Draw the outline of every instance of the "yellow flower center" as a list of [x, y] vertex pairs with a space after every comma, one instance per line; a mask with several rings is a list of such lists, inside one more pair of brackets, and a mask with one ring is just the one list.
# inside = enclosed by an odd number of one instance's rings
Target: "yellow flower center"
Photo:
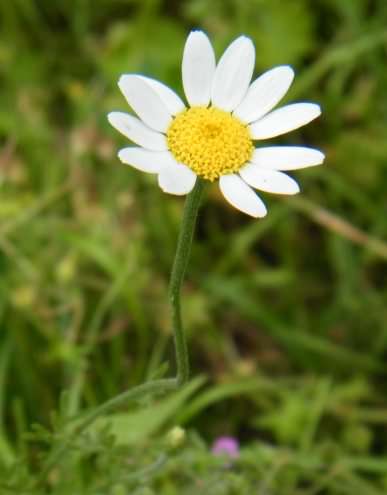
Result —
[[176, 160], [188, 166], [198, 175], [211, 181], [215, 180], [222, 175], [237, 172], [250, 158], [254, 149], [248, 128], [240, 121], [229, 113], [213, 107], [208, 108], [202, 107], [193, 107], [178, 114], [172, 122], [167, 132], [167, 140], [169, 148]]

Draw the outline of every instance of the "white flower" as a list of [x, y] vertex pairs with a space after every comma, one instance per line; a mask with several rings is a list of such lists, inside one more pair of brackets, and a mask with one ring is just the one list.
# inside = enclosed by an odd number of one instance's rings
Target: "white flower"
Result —
[[183, 196], [191, 191], [198, 176], [211, 181], [219, 178], [219, 187], [227, 201], [240, 210], [254, 217], [264, 217], [267, 211], [265, 205], [252, 188], [279, 194], [294, 194], [300, 191], [297, 182], [282, 171], [298, 169], [321, 164], [325, 156], [319, 150], [298, 146], [265, 146], [255, 148], [254, 141], [276, 137], [305, 125], [320, 115], [320, 106], [312, 103], [295, 103], [273, 110], [288, 90], [294, 78], [294, 71], [288, 66], [278, 66], [266, 72], [251, 83], [255, 61], [255, 49], [250, 39], [242, 35], [230, 44], [217, 64], [212, 46], [207, 36], [202, 31], [192, 31], [188, 37], [184, 49], [182, 65], [182, 77], [188, 108], [177, 94], [160, 82], [141, 75], [131, 74], [121, 76], [119, 86], [127, 101], [139, 118], [120, 112], [112, 112], [108, 115], [109, 123], [138, 146], [124, 148], [117, 153], [121, 161], [145, 172], [158, 174], [158, 182], [164, 192]]

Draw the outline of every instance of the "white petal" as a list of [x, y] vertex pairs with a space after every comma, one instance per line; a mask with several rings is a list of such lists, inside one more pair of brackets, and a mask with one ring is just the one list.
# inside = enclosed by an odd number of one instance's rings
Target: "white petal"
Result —
[[277, 170], [291, 170], [300, 169], [312, 166], [320, 165], [324, 160], [325, 156], [322, 152], [316, 149], [306, 147], [294, 146], [275, 146], [271, 147], [263, 147], [255, 149], [250, 161], [262, 167]]
[[245, 123], [250, 123], [257, 120], [274, 108], [287, 92], [294, 78], [294, 72], [290, 66], [280, 66], [266, 72], [254, 81], [248, 90], [246, 95], [233, 114]]
[[149, 173], [158, 173], [165, 168], [175, 164], [176, 162], [172, 155], [169, 151], [151, 151], [143, 148], [135, 147], [129, 147], [119, 150], [118, 155], [119, 159], [124, 163], [132, 166], [141, 171]]
[[163, 168], [159, 174], [158, 179], [160, 188], [165, 192], [176, 195], [184, 195], [189, 193], [194, 187], [197, 175], [189, 168], [185, 165], [178, 163], [173, 164], [173, 165]]
[[246, 93], [253, 73], [255, 61], [255, 51], [254, 46], [250, 39], [243, 35], [232, 42], [228, 47], [219, 61], [215, 72], [211, 98], [213, 105], [227, 111], [232, 111], [239, 105]]
[[245, 213], [254, 217], [264, 217], [267, 212], [265, 205], [255, 192], [236, 174], [228, 174], [220, 177], [219, 184], [221, 191], [227, 201], [236, 208]]
[[131, 115], [121, 112], [110, 112], [108, 115], [108, 119], [111, 125], [114, 127], [125, 136], [135, 143], [147, 149], [157, 151], [168, 150], [166, 139], [164, 135], [150, 129], [138, 119]]
[[250, 125], [250, 129], [253, 139], [266, 139], [278, 136], [303, 126], [318, 117], [322, 113], [319, 105], [311, 103], [295, 103], [280, 108], [266, 115], [266, 116]]
[[173, 115], [175, 115], [182, 111], [186, 108], [182, 100], [174, 91], [164, 84], [154, 79], [143, 76], [138, 76], [147, 82], [151, 87], [158, 95], [164, 103], [169, 112]]
[[273, 170], [263, 169], [258, 165], [254, 164], [248, 164], [239, 171], [239, 172], [243, 180], [247, 182], [250, 186], [263, 191], [272, 193], [293, 195], [299, 192], [299, 187], [296, 181], [287, 175], [281, 172]]
[[129, 104], [144, 123], [153, 129], [161, 132], [165, 132], [169, 125], [172, 119], [171, 114], [159, 96], [143, 78], [136, 75], [122, 75], [118, 84], [121, 90]]
[[182, 65], [182, 78], [184, 90], [188, 103], [192, 106], [207, 106], [210, 101], [212, 83], [215, 70], [215, 55], [211, 43], [205, 33], [201, 31], [192, 31], [188, 37], [184, 49]]

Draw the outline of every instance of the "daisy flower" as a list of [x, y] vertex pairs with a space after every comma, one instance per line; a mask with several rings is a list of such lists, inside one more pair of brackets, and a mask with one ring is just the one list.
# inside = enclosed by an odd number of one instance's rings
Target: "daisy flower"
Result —
[[253, 189], [280, 194], [294, 194], [300, 191], [296, 181], [283, 172], [321, 164], [325, 156], [319, 150], [300, 146], [258, 146], [259, 141], [276, 137], [305, 125], [320, 115], [321, 111], [317, 104], [304, 102], [290, 104], [273, 110], [288, 90], [294, 78], [294, 72], [290, 66], [278, 66], [266, 72], [251, 83], [255, 62], [255, 49], [251, 40], [243, 35], [230, 43], [217, 65], [213, 48], [206, 34], [200, 31], [192, 31], [188, 37], [184, 49], [182, 64], [182, 81], [188, 105], [170, 88], [158, 81], [138, 74], [126, 74], [121, 76], [118, 84], [127, 101], [138, 117], [122, 112], [112, 112], [107, 116], [111, 125], [137, 145], [121, 149], [118, 154], [120, 161], [144, 172], [158, 174], [158, 184], [164, 192], [177, 195], [187, 195], [193, 188], [198, 177], [210, 181], [219, 181], [220, 190], [227, 201], [241, 211], [254, 217], [264, 217], [267, 212], [265, 205]]

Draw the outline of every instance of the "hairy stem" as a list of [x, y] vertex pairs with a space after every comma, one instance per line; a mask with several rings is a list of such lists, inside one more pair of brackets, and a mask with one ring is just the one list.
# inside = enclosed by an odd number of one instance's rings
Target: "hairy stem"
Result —
[[150, 381], [128, 390], [102, 404], [75, 422], [66, 433], [62, 441], [51, 453], [44, 464], [41, 472], [33, 487], [40, 485], [45, 481], [49, 472], [60, 460], [76, 437], [86, 430], [95, 420], [104, 414], [109, 413], [117, 407], [131, 401], [135, 401], [148, 395], [162, 394], [174, 390], [188, 382], [189, 374], [189, 363], [187, 346], [182, 324], [180, 297], [180, 292], [190, 253], [197, 216], [204, 185], [204, 181], [198, 178], [194, 187], [187, 197], [184, 207], [182, 222], [179, 234], [176, 252], [170, 279], [169, 293], [171, 306], [177, 369], [176, 378], [165, 379]]
[[105, 402], [85, 415], [77, 424], [73, 426], [58, 445], [51, 453], [44, 464], [41, 472], [34, 484], [32, 488], [38, 486], [46, 480], [48, 474], [54, 466], [58, 463], [73, 441], [91, 425], [97, 418], [106, 413], [110, 412], [121, 405], [144, 398], [148, 395], [161, 395], [169, 391], [177, 389], [177, 380], [173, 378], [171, 379], [165, 379], [150, 381], [130, 389], [120, 394]]

